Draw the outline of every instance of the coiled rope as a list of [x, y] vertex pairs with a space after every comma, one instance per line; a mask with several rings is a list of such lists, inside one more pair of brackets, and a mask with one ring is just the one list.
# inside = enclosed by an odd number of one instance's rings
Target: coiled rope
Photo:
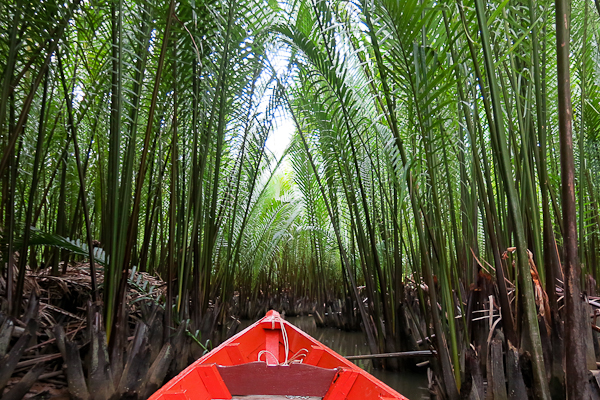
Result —
[[[283, 363], [279, 363], [278, 365], [288, 365], [292, 363], [303, 363], [303, 358], [307, 356], [308, 352], [307, 348], [302, 348], [297, 351], [290, 359], [289, 356], [289, 341], [286, 329], [284, 323], [283, 319], [278, 315], [271, 320], [272, 325], [271, 329], [275, 331], [275, 323], [278, 322], [280, 323], [284, 347], [285, 359]], [[258, 353], [257, 361], [261, 361], [260, 359], [263, 354], [269, 354], [278, 362], [278, 358], [273, 353], [267, 350], [263, 350]], [[267, 362], [267, 358], [265, 356], [265, 362]]]

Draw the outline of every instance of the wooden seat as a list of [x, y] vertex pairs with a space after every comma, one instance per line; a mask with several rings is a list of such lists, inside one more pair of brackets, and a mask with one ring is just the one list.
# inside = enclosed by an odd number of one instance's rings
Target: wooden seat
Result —
[[[291, 399], [295, 397], [306, 398], [322, 398], [327, 393], [338, 370], [322, 368], [304, 364], [278, 365], [270, 366], [263, 362], [254, 362], [232, 366], [216, 366], [220, 375], [232, 396], [247, 396], [240, 398], [249, 399], [273, 399], [280, 398]], [[260, 397], [246, 397], [251, 395]], [[271, 397], [273, 396], [284, 396], [282, 397]]]
[[238, 399], [239, 400], [321, 400], [323, 397], [305, 396], [283, 396], [261, 395], [251, 395], [247, 396], [232, 396], [232, 400]]

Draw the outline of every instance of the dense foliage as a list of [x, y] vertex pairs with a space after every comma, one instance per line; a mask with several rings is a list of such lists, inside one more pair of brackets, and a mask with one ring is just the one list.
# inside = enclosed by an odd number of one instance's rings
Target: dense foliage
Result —
[[[25, 271], [46, 265], [57, 275], [66, 264], [87, 254], [91, 268], [104, 276], [93, 295], [102, 296], [107, 334], [125, 317], [124, 294], [131, 267], [159, 275], [167, 282], [166, 325], [189, 319], [198, 323], [214, 302], [249, 301], [277, 292], [325, 303], [341, 298], [358, 311], [373, 353], [417, 348], [417, 341], [429, 336], [439, 353], [441, 386], [451, 399], [460, 391], [465, 354], [471, 343], [486, 343], [487, 334], [473, 327], [473, 310], [489, 308], [489, 299], [479, 295], [483, 281], [491, 279], [504, 334], [513, 345], [531, 352], [536, 393], [548, 398], [546, 371], [561, 383], [565, 378], [542, 355], [542, 340], [560, 317], [564, 228], [561, 196], [555, 7], [549, 1], [443, 2], [412, 0], [304, 1], [243, 0], [70, 2], [9, 0], [0, 3], [0, 66], [3, 74], [0, 101], [3, 273], [7, 279], [6, 308], [20, 314]], [[600, 4], [587, 0], [571, 3], [571, 82], [579, 251], [584, 287], [595, 290], [600, 252], [600, 215], [598, 211], [600, 164]], [[284, 156], [277, 160], [265, 144], [282, 117], [296, 128]], [[405, 303], [414, 295], [426, 322], [419, 321]], [[221, 308], [220, 320], [225, 321], [228, 308]]]

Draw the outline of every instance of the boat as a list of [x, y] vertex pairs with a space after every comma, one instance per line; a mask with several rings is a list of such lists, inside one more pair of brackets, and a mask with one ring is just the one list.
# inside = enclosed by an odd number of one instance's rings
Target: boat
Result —
[[328, 400], [389, 400], [406, 398], [376, 378], [283, 319], [278, 312], [272, 310], [267, 312], [266, 316], [226, 341], [196, 361], [152, 395], [149, 400], [223, 400], [228, 399], [261, 400], [291, 399]]

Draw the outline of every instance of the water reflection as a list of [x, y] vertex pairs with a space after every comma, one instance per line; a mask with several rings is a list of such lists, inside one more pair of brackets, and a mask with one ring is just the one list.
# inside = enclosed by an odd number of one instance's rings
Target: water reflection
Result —
[[[303, 316], [299, 317], [289, 317], [285, 319], [339, 354], [344, 356], [370, 354], [369, 349], [364, 336], [363, 332], [348, 332], [333, 328], [318, 328], [312, 316]], [[364, 369], [400, 393], [412, 400], [429, 399], [429, 394], [427, 390], [427, 382], [426, 371], [424, 368], [422, 373], [390, 371], [378, 369], [374, 369], [370, 360], [354, 360], [355, 364]], [[251, 324], [251, 321], [243, 321], [240, 330]]]

